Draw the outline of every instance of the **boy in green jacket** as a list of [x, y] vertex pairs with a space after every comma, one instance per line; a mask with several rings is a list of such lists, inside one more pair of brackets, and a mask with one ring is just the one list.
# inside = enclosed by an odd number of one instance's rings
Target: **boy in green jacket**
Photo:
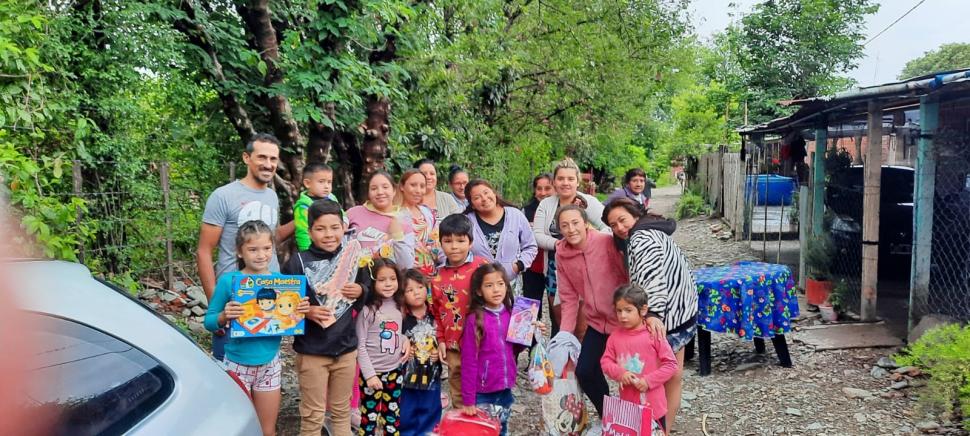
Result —
[[[326, 199], [339, 203], [336, 197], [332, 194], [333, 178], [333, 170], [328, 165], [321, 163], [311, 163], [304, 166], [303, 177], [304, 190], [294, 205], [294, 211], [295, 237], [299, 251], [305, 251], [312, 245], [308, 230], [308, 221], [307, 210], [315, 200]], [[345, 225], [347, 221], [346, 215], [342, 213]]]

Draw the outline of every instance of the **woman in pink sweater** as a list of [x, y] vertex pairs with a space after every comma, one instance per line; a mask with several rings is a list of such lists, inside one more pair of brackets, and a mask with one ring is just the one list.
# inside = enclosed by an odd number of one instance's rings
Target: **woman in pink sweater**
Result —
[[600, 361], [604, 374], [621, 383], [620, 398], [636, 404], [645, 404], [649, 406], [654, 420], [666, 431], [665, 417], [667, 412], [667, 405], [664, 385], [678, 370], [677, 360], [668, 342], [664, 339], [659, 339], [647, 330], [644, 319], [648, 311], [647, 293], [635, 283], [618, 287], [613, 297], [616, 314], [620, 327], [612, 332], [606, 344], [606, 349]]
[[576, 204], [559, 207], [555, 219], [564, 238], [556, 243], [556, 256], [558, 280], [558, 291], [561, 299], [562, 315], [560, 331], [576, 334], [576, 325], [581, 303], [588, 327], [582, 338], [581, 350], [575, 371], [580, 386], [602, 417], [603, 397], [609, 393], [609, 388], [599, 361], [605, 350], [608, 335], [619, 327], [612, 301], [614, 289], [629, 281], [621, 254], [615, 249], [610, 235], [591, 229], [585, 210]]

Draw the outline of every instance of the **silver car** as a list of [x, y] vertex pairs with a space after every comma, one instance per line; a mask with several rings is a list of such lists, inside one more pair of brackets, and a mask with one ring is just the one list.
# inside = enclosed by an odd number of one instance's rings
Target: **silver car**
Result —
[[245, 390], [225, 370], [186, 335], [162, 317], [121, 290], [94, 278], [85, 266], [59, 261], [16, 261], [4, 265], [5, 277], [18, 284], [9, 290], [24, 315], [25, 336], [32, 349], [27, 357], [29, 381], [23, 396], [27, 413], [52, 410], [58, 418], [37, 423], [38, 432], [79, 435], [95, 434], [238, 435], [260, 435], [261, 431], [253, 406]]

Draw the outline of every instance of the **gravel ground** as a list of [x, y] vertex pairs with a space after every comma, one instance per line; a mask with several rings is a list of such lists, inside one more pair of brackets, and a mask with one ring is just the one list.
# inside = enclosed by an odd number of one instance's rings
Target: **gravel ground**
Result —
[[[698, 377], [696, 360], [687, 363], [685, 371], [684, 401], [674, 433], [681, 435], [899, 435], [921, 434], [932, 431], [938, 434], [967, 434], [951, 428], [930, 429], [938, 425], [928, 416], [920, 416], [915, 410], [915, 395], [920, 388], [891, 389], [888, 374], [875, 378], [870, 373], [877, 360], [896, 351], [891, 349], [861, 349], [841, 351], [818, 352], [798, 343], [789, 344], [794, 368], [779, 367], [769, 344], [767, 354], [755, 354], [753, 345], [725, 335], [713, 335], [712, 348], [712, 376]], [[722, 241], [712, 235], [711, 226], [719, 222], [702, 218], [681, 220], [674, 238], [688, 256], [694, 268], [758, 258], [745, 242]], [[535, 435], [541, 432], [539, 397], [528, 389], [520, 375], [519, 386], [515, 389], [516, 403], [510, 423], [510, 433], [516, 435]], [[283, 405], [280, 416], [281, 435], [295, 434], [298, 424], [298, 392], [291, 359], [284, 359]], [[672, 213], [679, 189], [673, 187], [655, 190], [650, 209], [668, 215]], [[803, 310], [803, 317], [796, 322], [796, 327], [816, 323], [816, 315]], [[525, 354], [520, 357], [520, 367], [526, 366]], [[291, 347], [284, 345], [286, 352], [291, 354]]]

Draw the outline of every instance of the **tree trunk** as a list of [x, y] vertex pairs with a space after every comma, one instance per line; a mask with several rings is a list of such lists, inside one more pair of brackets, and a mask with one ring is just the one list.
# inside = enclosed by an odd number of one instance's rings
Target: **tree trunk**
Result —
[[357, 144], [356, 136], [351, 132], [342, 132], [334, 136], [333, 147], [337, 154], [337, 158], [342, 163], [338, 167], [336, 173], [344, 192], [343, 198], [345, 208], [349, 208], [358, 204], [357, 198], [362, 202], [366, 197], [366, 188], [362, 188], [362, 180], [366, 180], [360, 177], [362, 165], [362, 161]]
[[202, 26], [196, 22], [196, 13], [191, 2], [183, 1], [180, 5], [181, 10], [186, 13], [188, 19], [180, 19], [173, 22], [173, 27], [185, 36], [190, 43], [198, 47], [207, 55], [209, 67], [205, 72], [214, 83], [223, 107], [223, 111], [237, 132], [242, 143], [247, 143], [256, 132], [246, 110], [228, 85], [227, 80], [211, 39]]
[[282, 188], [293, 200], [298, 196], [302, 179], [304, 140], [297, 124], [292, 115], [292, 109], [288, 100], [285, 96], [270, 91], [274, 85], [281, 83], [283, 79], [283, 71], [278, 67], [279, 49], [277, 34], [272, 23], [271, 13], [268, 6], [269, 0], [252, 0], [246, 5], [239, 5], [237, 9], [254, 41], [258, 49], [260, 56], [266, 67], [263, 84], [266, 90], [261, 100], [269, 113], [271, 124], [275, 134], [282, 144], [280, 156], [281, 170], [285, 183], [276, 187], [278, 191]]
[[360, 180], [365, 180], [377, 171], [385, 169], [385, 159], [387, 155], [389, 124], [390, 102], [386, 98], [370, 95], [366, 104], [366, 119], [361, 128], [363, 135], [363, 140], [361, 146], [361, 153], [363, 160], [363, 166]]

